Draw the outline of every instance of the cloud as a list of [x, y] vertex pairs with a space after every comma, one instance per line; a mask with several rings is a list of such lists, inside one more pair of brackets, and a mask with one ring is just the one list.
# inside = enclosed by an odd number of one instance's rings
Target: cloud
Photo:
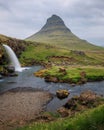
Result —
[[63, 0], [52, 0], [53, 1], [45, 0], [37, 0], [39, 1], [34, 0], [28, 1], [30, 0], [10, 0], [5, 2], [4, 0], [0, 0], [0, 33], [13, 37], [19, 38], [23, 38], [23, 39], [38, 31], [45, 23], [47, 18], [51, 16], [52, 14], [56, 14], [60, 16], [64, 20], [66, 25], [72, 30], [72, 32], [83, 39], [85, 39], [99, 45], [104, 45], [103, 31], [104, 29], [104, 1], [102, 0], [89, 0], [85, 1], [81, 0]]

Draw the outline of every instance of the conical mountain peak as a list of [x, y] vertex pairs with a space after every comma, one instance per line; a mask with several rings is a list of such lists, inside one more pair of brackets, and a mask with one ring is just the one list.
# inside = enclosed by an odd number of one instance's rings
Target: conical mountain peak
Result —
[[60, 24], [64, 26], [65, 26], [64, 22], [60, 17], [56, 15], [52, 15], [51, 17], [47, 19], [47, 24], [51, 24], [60, 25]]
[[88, 48], [92, 48], [95, 46], [91, 44], [86, 41], [81, 39], [71, 32], [69, 28], [67, 28], [63, 20], [58, 16], [54, 14], [55, 15], [53, 15], [49, 18], [47, 19], [46, 23], [38, 32], [27, 38], [27, 40], [36, 41], [36, 42], [45, 43], [51, 44], [63, 47], [67, 47], [71, 49], [73, 49], [78, 48], [76, 49], [84, 48], [84, 49]]
[[66, 26], [64, 23], [64, 21], [58, 16], [54, 14], [55, 15], [53, 15], [49, 18], [48, 18], [46, 23], [41, 30], [42, 31], [47, 30], [51, 30], [49, 31], [53, 30], [51, 31], [58, 30], [65, 30], [70, 31]]

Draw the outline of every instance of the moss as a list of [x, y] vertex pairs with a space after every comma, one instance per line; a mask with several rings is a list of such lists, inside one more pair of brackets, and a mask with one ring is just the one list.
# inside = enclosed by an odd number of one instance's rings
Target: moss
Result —
[[[60, 67], [55, 66], [49, 69], [44, 70], [44, 73], [42, 73], [43, 78], [44, 77], [48, 77], [46, 76], [51, 77], [55, 77], [57, 78], [59, 82], [63, 82], [61, 81], [68, 83], [66, 82], [73, 83], [83, 83], [87, 81], [96, 81], [103, 80], [104, 78], [104, 68], [102, 67], [97, 67], [93, 66], [89, 67], [85, 67], [77, 68], [77, 67], [75, 68], [71, 67], [67, 67], [66, 69], [66, 73], [64, 76], [59, 70]], [[41, 71], [37, 72], [35, 73], [37, 74], [41, 72]]]

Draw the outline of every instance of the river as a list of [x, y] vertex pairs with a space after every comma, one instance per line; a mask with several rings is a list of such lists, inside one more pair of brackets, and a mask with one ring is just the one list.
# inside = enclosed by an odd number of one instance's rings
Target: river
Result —
[[104, 81], [96, 82], [89, 82], [85, 84], [81, 85], [77, 85], [74, 87], [73, 88], [70, 84], [62, 83], [51, 83], [45, 82], [43, 78], [41, 78], [35, 77], [33, 73], [40, 69], [42, 67], [40, 66], [33, 66], [35, 67], [30, 67], [30, 69], [25, 70], [22, 72], [18, 72], [18, 76], [16, 77], [5, 77], [4, 79], [0, 80], [0, 93], [3, 92], [4, 92], [13, 88], [22, 87], [30, 87], [38, 89], [42, 89], [43, 90], [48, 91], [53, 94], [56, 95], [55, 94], [58, 89], [67, 89], [70, 93], [69, 97], [63, 100], [58, 99], [55, 95], [54, 97], [53, 99], [47, 106], [47, 111], [56, 111], [56, 109], [57, 109], [65, 103], [68, 99], [69, 98], [70, 98], [75, 95], [79, 95], [82, 92], [86, 90], [91, 90], [97, 93], [98, 94], [104, 95]]

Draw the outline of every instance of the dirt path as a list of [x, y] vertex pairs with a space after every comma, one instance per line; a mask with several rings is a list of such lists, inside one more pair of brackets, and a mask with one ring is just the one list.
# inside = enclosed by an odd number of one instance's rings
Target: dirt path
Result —
[[7, 130], [13, 128], [14, 126], [18, 126], [23, 125], [30, 121], [35, 120], [36, 117], [44, 110], [45, 106], [46, 103], [51, 100], [52, 96], [47, 92], [41, 91], [37, 91], [30, 88], [17, 88], [19, 89], [14, 89], [10, 91], [8, 91], [2, 94], [0, 94], [0, 130]]

